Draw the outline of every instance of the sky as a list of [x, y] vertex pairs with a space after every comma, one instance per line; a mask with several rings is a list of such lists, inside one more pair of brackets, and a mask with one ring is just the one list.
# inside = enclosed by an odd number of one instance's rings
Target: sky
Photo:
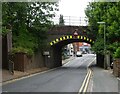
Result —
[[[56, 14], [56, 18], [54, 18], [56, 24], [57, 23], [58, 25], [59, 21], [59, 16], [61, 13], [64, 17], [63, 16], [65, 23], [65, 25], [86, 25], [86, 24], [85, 20], [84, 20], [86, 16], [85, 15], [85, 9], [86, 9], [88, 4], [90, 3], [88, 2], [92, 0], [59, 0], [59, 10]], [[83, 21], [80, 21], [81, 20]]]
[[88, 0], [60, 0], [59, 3], [59, 14], [61, 14], [65, 16], [74, 16], [85, 17], [85, 12], [84, 11], [88, 4]]

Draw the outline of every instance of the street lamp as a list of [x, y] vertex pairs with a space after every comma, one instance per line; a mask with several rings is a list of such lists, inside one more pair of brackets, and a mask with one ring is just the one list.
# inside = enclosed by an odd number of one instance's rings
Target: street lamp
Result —
[[107, 67], [106, 60], [105, 55], [106, 57], [106, 37], [105, 33], [106, 35], [105, 26], [105, 22], [96, 22], [99, 24], [103, 24], [104, 26], [104, 66], [105, 70]]

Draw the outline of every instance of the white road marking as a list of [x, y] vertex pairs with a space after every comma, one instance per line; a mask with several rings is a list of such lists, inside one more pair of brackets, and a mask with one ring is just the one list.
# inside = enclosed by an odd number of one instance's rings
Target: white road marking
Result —
[[65, 66], [69, 64], [71, 61], [68, 61], [65, 65], [64, 63]]
[[94, 62], [96, 58], [95, 58], [88, 64], [87, 68], [88, 67]]
[[73, 59], [64, 64], [65, 66], [69, 64], [71, 61], [75, 59], [75, 56]]

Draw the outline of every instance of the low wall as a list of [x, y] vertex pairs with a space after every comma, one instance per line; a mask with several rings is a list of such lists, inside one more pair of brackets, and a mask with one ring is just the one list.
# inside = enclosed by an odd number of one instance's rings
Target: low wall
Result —
[[120, 77], [120, 59], [116, 59], [115, 61], [114, 59], [113, 66], [113, 74], [118, 77]]
[[31, 57], [28, 57], [26, 54], [22, 53], [18, 53], [13, 56], [14, 68], [14, 70], [23, 71], [24, 72], [28, 70], [42, 67], [45, 67], [44, 58], [44, 56], [39, 52], [36, 53], [36, 54]]
[[96, 59], [98, 68], [99, 67], [104, 68], [104, 55], [98, 54], [97, 54], [97, 58]]
[[8, 69], [8, 49], [7, 40], [7, 36], [3, 36], [5, 37], [2, 36], [2, 45], [1, 44], [2, 48], [2, 68], [4, 69]]
[[2, 35], [0, 33], [0, 70], [2, 67]]

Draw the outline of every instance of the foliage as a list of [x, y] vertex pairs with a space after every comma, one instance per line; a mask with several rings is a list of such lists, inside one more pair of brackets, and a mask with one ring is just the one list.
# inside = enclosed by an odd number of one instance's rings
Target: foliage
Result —
[[40, 49], [45, 47], [42, 47], [46, 45], [47, 33], [46, 33], [52, 24], [52, 21], [49, 20], [54, 16], [56, 10], [57, 12], [58, 8], [58, 6], [57, 3], [53, 3], [47, 2], [48, 3], [42, 2], [3, 2], [2, 5], [2, 12], [3, 10], [2, 17], [3, 21], [2, 26], [3, 28], [2, 32], [4, 35], [11, 30], [13, 35], [13, 49], [16, 49], [12, 52], [24, 52], [22, 51], [29, 53], [29, 52], [32, 53], [36, 50]]
[[63, 18], [63, 15], [60, 15], [59, 21], [59, 25], [64, 25], [65, 22]]
[[5, 36], [10, 30], [5, 27], [2, 27], [2, 35]]
[[16, 47], [18, 48], [13, 48], [12, 50], [12, 54], [17, 53], [24, 53], [30, 56], [34, 55], [33, 54], [33, 50], [31, 49], [26, 49], [22, 47]]
[[120, 11], [119, 13], [120, 7], [120, 2], [91, 2], [87, 7], [86, 11], [84, 12], [86, 12], [86, 16], [87, 16], [89, 20], [89, 24], [91, 27], [91, 29], [94, 33], [96, 37], [96, 41], [94, 45], [93, 46], [94, 50], [97, 52], [103, 52], [103, 50], [102, 50], [104, 46], [101, 46], [101, 43], [102, 45], [104, 41], [102, 41], [98, 43], [98, 39], [99, 40], [102, 38], [98, 36], [102, 36], [103, 40], [104, 38], [104, 25], [102, 24], [97, 24], [97, 22], [105, 22], [106, 30], [105, 28], [106, 34], [105, 33], [106, 37], [106, 46], [107, 50], [108, 50], [113, 54], [116, 49], [120, 46], [120, 26], [119, 28], [120, 20]]
[[120, 58], [120, 48], [119, 46], [116, 50], [116, 52], [114, 54], [114, 58]]
[[103, 50], [104, 52], [104, 45], [103, 40], [104, 42], [103, 38], [98, 38], [100, 39], [97, 39], [95, 43], [91, 49], [97, 53], [101, 53], [104, 54]]

